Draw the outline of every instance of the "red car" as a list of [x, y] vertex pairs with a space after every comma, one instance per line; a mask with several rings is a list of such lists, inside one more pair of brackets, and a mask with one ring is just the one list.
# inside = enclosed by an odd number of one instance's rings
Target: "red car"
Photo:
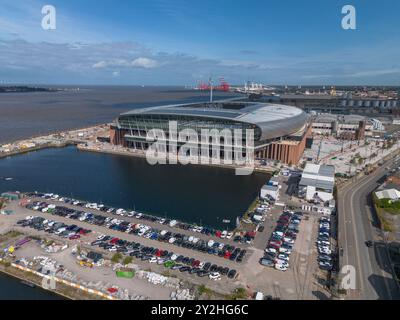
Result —
[[226, 259], [229, 259], [231, 255], [232, 254], [228, 251], [226, 251], [224, 255], [225, 260]]
[[74, 235], [73, 235], [68, 238], [71, 240], [79, 239], [80, 237], [80, 235], [76, 235], [78, 234]]
[[163, 252], [164, 251], [162, 251], [158, 249], [155, 254], [156, 257], [161, 257], [161, 256]]
[[192, 263], [192, 267], [196, 267], [195, 268], [199, 266], [200, 265], [200, 261], [198, 260], [194, 260]]
[[280, 247], [281, 246], [273, 242], [270, 242], [269, 245], [269, 247], [271, 247], [278, 250]]
[[114, 238], [110, 240], [111, 245], [112, 244], [116, 244], [117, 241], [118, 243], [119, 239], [120, 238]]
[[273, 244], [277, 246], [281, 246], [282, 245], [282, 241], [278, 240], [274, 240], [269, 242], [271, 243], [269, 244]]

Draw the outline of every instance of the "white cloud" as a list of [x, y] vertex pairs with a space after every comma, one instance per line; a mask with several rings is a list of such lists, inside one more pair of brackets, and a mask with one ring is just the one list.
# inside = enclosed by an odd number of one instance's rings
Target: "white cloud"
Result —
[[132, 61], [132, 63], [131, 63], [133, 67], [139, 67], [148, 69], [157, 67], [158, 65], [157, 61], [156, 61], [152, 59], [141, 57], [138, 58]]
[[121, 59], [112, 59], [107, 61], [103, 60], [98, 62], [94, 64], [93, 65], [92, 67], [96, 69], [101, 69], [111, 67], [117, 67], [138, 68], [143, 68], [148, 69], [155, 68], [159, 66], [159, 63], [155, 60], [148, 58], [143, 57], [139, 57], [133, 60]]

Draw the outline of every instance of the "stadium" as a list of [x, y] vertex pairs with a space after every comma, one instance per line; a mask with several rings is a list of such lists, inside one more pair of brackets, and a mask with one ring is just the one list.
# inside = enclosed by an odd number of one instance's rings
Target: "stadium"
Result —
[[295, 107], [268, 103], [229, 101], [225, 101], [196, 103], [186, 104], [170, 105], [136, 109], [120, 115], [111, 127], [110, 140], [112, 144], [142, 150], [146, 150], [149, 146], [146, 136], [150, 129], [161, 129], [168, 133], [169, 121], [176, 121], [178, 131], [189, 128], [199, 133], [203, 129], [231, 130], [242, 129], [244, 133], [248, 128], [254, 130], [254, 153], [256, 158], [274, 160], [289, 164], [297, 164], [300, 159], [305, 147], [306, 139], [310, 133], [307, 113]]

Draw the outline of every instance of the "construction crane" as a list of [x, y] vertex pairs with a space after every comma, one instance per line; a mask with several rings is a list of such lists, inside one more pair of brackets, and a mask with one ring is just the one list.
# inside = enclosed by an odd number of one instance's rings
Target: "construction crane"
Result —
[[[219, 78], [219, 85], [215, 86], [213, 86], [213, 90], [216, 91], [220, 91], [229, 92], [230, 88], [230, 85], [223, 77]], [[211, 90], [211, 81], [208, 82], [210, 83], [205, 83], [201, 81], [200, 81], [197, 87], [198, 90], [203, 91], [207, 91]]]

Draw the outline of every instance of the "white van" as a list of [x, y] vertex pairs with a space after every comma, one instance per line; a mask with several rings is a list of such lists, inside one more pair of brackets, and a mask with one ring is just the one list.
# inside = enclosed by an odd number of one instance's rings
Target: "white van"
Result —
[[255, 296], [255, 300], [264, 300], [264, 294], [260, 292], [256, 292]]

